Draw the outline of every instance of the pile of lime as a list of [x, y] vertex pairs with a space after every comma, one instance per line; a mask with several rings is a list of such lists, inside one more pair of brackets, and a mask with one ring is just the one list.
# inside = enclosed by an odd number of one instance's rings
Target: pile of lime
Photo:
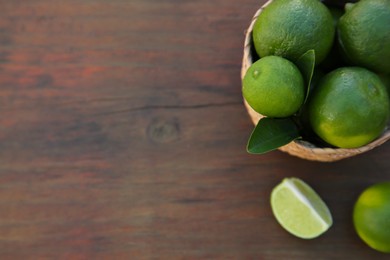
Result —
[[[325, 0], [272, 0], [264, 7], [253, 26], [252, 36], [254, 49], [258, 57], [247, 71], [243, 79], [242, 93], [248, 104], [258, 113], [269, 118], [291, 118], [299, 131], [300, 137], [321, 147], [356, 148], [366, 145], [379, 137], [387, 128], [390, 116], [389, 92], [390, 88], [390, 0], [337, 1]], [[307, 59], [309, 52], [313, 54], [312, 59]]]
[[[387, 129], [390, 116], [390, 0], [271, 0], [263, 7], [254, 24], [252, 33], [254, 62], [244, 74], [242, 92], [245, 100], [255, 111], [264, 116], [257, 125], [248, 143], [249, 152], [262, 153], [275, 149], [297, 138], [301, 138], [322, 147], [355, 148], [364, 146], [376, 139]], [[271, 192], [271, 206], [276, 219], [287, 231], [301, 238], [308, 239], [321, 235], [333, 225], [332, 217], [326, 204], [312, 188], [300, 179], [294, 178], [286, 178]], [[390, 181], [369, 187], [357, 200], [353, 212], [353, 222], [358, 235], [371, 247], [382, 252], [390, 252]]]

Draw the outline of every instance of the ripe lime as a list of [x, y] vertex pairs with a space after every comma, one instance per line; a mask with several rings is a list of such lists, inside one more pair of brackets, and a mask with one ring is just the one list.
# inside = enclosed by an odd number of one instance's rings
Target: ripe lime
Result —
[[362, 240], [372, 248], [382, 252], [390, 253], [390, 182], [382, 182], [368, 187], [359, 197], [355, 204], [353, 214], [353, 221], [356, 231]]
[[296, 61], [302, 54], [311, 49], [315, 49], [316, 63], [318, 64], [324, 59], [331, 48], [333, 42], [335, 30], [332, 15], [324, 4], [317, 0], [274, 0], [261, 12], [254, 25], [253, 32], [253, 39], [255, 48], [260, 57], [275, 55], [284, 57], [292, 61]]
[[297, 67], [291, 62], [286, 59], [276, 56], [267, 56], [257, 61], [250, 66], [243, 79], [243, 86], [242, 90], [244, 98], [253, 109], [264, 116], [273, 117], [286, 117], [292, 115], [299, 109], [303, 102], [305, 93], [304, 86], [304, 81], [302, 75]]
[[357, 67], [345, 67], [334, 70], [326, 75], [312, 93], [309, 103], [309, 117], [312, 128], [317, 135], [329, 144], [343, 148], [356, 148], [367, 144], [379, 136], [383, 131], [388, 121], [390, 114], [390, 109], [389, 100], [386, 89], [378, 76], [366, 69]]
[[340, 19], [338, 25], [338, 39], [346, 58], [351, 64], [362, 66], [377, 72], [390, 73], [390, 34], [389, 30], [390, 20], [390, 0], [362, 0], [357, 3], [346, 5], [346, 13]]
[[282, 227], [292, 234], [301, 238], [308, 239], [317, 237], [326, 231], [332, 224], [332, 217], [328, 208], [326, 205], [316, 192], [302, 180], [295, 178], [287, 178], [274, 188], [271, 194], [271, 205], [273, 213]]

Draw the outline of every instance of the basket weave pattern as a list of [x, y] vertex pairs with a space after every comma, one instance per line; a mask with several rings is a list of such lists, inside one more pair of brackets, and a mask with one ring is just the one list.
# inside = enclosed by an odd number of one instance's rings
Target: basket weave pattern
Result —
[[[382, 135], [372, 142], [362, 147], [352, 149], [330, 148], [322, 148], [303, 140], [297, 140], [279, 148], [279, 150], [304, 159], [327, 162], [335, 161], [354, 156], [370, 150], [384, 143], [390, 139], [390, 131], [388, 126]], [[252, 33], [254, 24], [261, 11], [273, 0], [270, 0], [262, 6], [255, 14], [248, 29], [247, 29], [245, 37], [244, 50], [241, 72], [241, 78], [243, 78], [247, 70], [253, 63], [253, 59], [251, 50], [253, 49]], [[263, 116], [252, 109], [244, 99], [244, 103], [252, 122], [256, 125]]]

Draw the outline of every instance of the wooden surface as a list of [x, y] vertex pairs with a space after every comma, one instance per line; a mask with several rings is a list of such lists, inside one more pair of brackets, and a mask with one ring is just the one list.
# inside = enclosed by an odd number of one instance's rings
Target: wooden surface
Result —
[[[390, 179], [390, 145], [386, 144], [364, 155], [334, 163], [321, 163], [302, 160], [277, 151], [261, 156], [248, 155], [245, 150], [246, 141], [253, 127], [243, 105], [240, 90], [240, 67], [245, 29], [254, 13], [263, 1], [253, 0], [238, 1], [228, 0], [201, 1], [173, 0], [30, 0], [0, 1], [0, 259], [385, 259], [385, 255], [376, 252], [365, 246], [355, 234], [351, 220], [352, 206], [359, 193], [370, 184]], [[334, 225], [325, 235], [307, 242], [291, 236], [277, 224], [270, 209], [269, 198], [271, 189], [284, 178], [291, 176], [300, 177], [316, 189], [328, 204], [334, 216]]]

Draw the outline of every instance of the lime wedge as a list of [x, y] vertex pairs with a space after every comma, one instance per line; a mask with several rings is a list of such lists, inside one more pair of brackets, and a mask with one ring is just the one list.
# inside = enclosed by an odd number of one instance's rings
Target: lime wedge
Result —
[[321, 198], [319, 196], [311, 187], [301, 180], [297, 178], [285, 178], [281, 183], [274, 188], [271, 194], [271, 204], [272, 210], [277, 220], [282, 227], [295, 236], [305, 239], [309, 239], [317, 237], [329, 229], [332, 224], [332, 217], [328, 208]]

